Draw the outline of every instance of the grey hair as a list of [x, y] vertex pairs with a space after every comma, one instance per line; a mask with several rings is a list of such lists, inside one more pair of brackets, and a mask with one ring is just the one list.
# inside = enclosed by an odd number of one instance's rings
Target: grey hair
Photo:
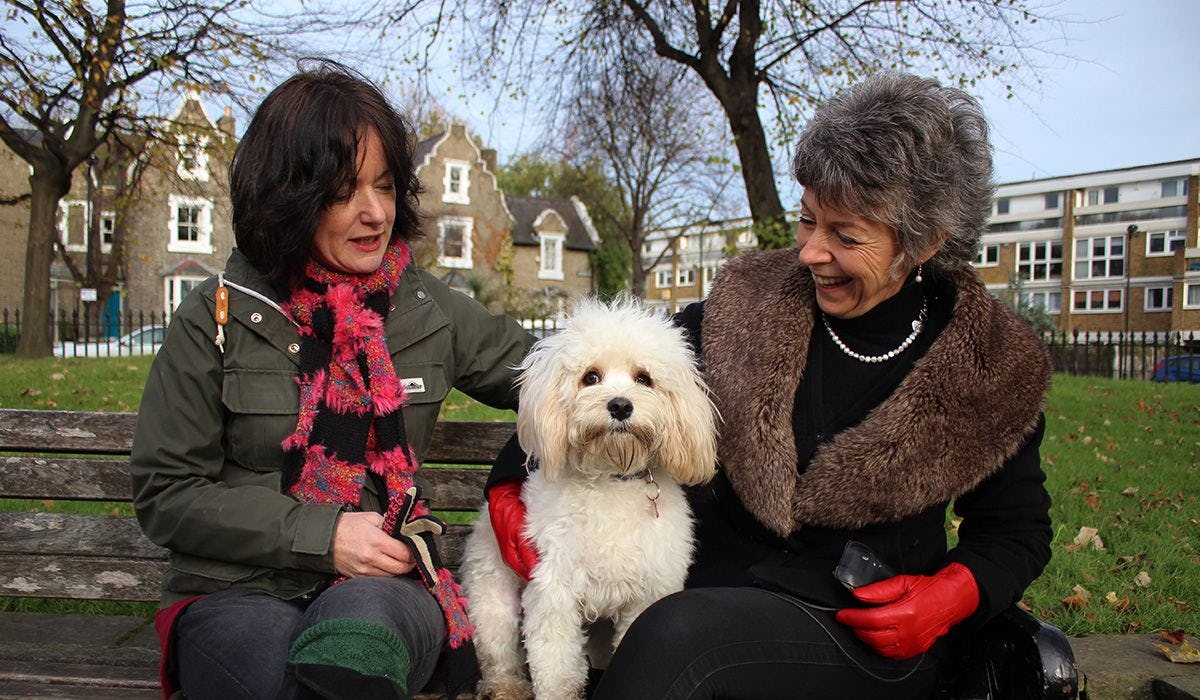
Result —
[[901, 251], [891, 270], [894, 275], [911, 268], [935, 245], [942, 245], [926, 267], [947, 272], [968, 267], [977, 254], [980, 238], [989, 216], [994, 188], [988, 126], [979, 103], [964, 91], [940, 85], [936, 80], [893, 71], [882, 71], [871, 76], [820, 105], [801, 134], [792, 165], [794, 178], [822, 202], [888, 225], [896, 231]]

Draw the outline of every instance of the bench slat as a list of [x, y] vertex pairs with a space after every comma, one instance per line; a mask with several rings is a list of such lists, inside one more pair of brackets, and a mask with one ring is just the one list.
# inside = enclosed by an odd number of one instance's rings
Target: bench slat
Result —
[[[11, 456], [0, 458], [0, 497], [36, 499], [102, 501], [131, 501], [131, 490], [127, 460], [50, 457]], [[454, 511], [476, 511], [481, 504], [488, 470], [438, 467], [428, 467], [421, 470], [428, 487], [423, 495], [436, 509]]]
[[[166, 567], [166, 551], [146, 539], [134, 518], [128, 517], [46, 513], [0, 513], [0, 595], [111, 600], [158, 601], [161, 577]], [[461, 560], [467, 526], [452, 525], [439, 540], [439, 551], [444, 561], [453, 569]]]
[[0, 450], [55, 453], [74, 452], [101, 454], [129, 454], [137, 414], [10, 409], [0, 409]]
[[[50, 453], [129, 454], [137, 417], [136, 413], [112, 413], [11, 409], [0, 409], [0, 451]], [[508, 422], [438, 422], [435, 427], [426, 463], [476, 464], [490, 465], [501, 448], [513, 433], [514, 425]]]
[[102, 501], [128, 501], [132, 499], [128, 459], [89, 459], [56, 457], [0, 456], [0, 497], [38, 499]]

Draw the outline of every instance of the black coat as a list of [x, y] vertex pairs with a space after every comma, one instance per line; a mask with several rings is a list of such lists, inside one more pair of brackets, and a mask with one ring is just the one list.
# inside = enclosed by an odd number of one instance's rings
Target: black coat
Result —
[[[900, 573], [931, 574], [954, 560], [970, 568], [980, 588], [980, 610], [959, 628], [972, 629], [1016, 601], [1050, 559], [1049, 501], [1038, 451], [1044, 426], [1040, 410], [1050, 371], [1045, 349], [1029, 329], [991, 296], [972, 272], [929, 283], [943, 299], [906, 369], [893, 383], [874, 387], [863, 405], [873, 407], [819, 438], [811, 456], [797, 454], [805, 441], [794, 415], [810, 373], [820, 371], [812, 351], [815, 311], [811, 277], [800, 265], [794, 250], [741, 255], [724, 267], [706, 304], [689, 306], [678, 318], [697, 343], [708, 381], [723, 421], [719, 452], [721, 465], [714, 483], [692, 491], [699, 547], [688, 586], [757, 585], [776, 587], [839, 607], [855, 604], [831, 574], [847, 540], [864, 542]], [[957, 546], [947, 552], [946, 509], [951, 500], [961, 521]]]

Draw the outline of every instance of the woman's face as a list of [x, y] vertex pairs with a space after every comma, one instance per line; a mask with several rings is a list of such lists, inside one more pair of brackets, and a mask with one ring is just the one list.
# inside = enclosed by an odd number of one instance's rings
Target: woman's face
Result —
[[396, 191], [395, 180], [389, 168], [384, 150], [376, 131], [372, 129], [363, 134], [358, 145], [356, 178], [351, 191], [341, 193], [320, 215], [312, 243], [312, 257], [326, 267], [340, 272], [364, 274], [374, 272], [381, 264], [395, 219], [396, 205]]
[[901, 251], [895, 231], [889, 226], [820, 202], [814, 193], [805, 190], [796, 233], [800, 262], [809, 268], [814, 280], [818, 305], [829, 316], [846, 319], [860, 316], [900, 291], [905, 276], [891, 277], [892, 263]]

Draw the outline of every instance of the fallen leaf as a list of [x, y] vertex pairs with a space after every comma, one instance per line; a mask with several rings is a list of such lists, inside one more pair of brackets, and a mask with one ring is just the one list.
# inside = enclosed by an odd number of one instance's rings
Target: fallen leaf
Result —
[[1133, 621], [1126, 625], [1123, 633], [1127, 635], [1136, 633], [1140, 628], [1142, 623], [1139, 621]]
[[1129, 496], [1136, 495], [1140, 488], [1131, 486], [1132, 487], [1128, 487], [1122, 491], [1122, 495]]
[[1088, 607], [1091, 595], [1089, 591], [1082, 586], [1077, 584], [1073, 588], [1073, 595], [1062, 599], [1060, 602], [1068, 608], [1076, 609]]
[[1131, 603], [1130, 597], [1127, 595], [1119, 598], [1114, 591], [1109, 591], [1105, 598], [1105, 602], [1115, 609], [1118, 612], [1123, 612]]
[[1150, 586], [1152, 581], [1150, 575], [1145, 571], [1141, 571], [1134, 577], [1134, 583], [1138, 586], [1144, 588]]
[[1084, 501], [1089, 508], [1094, 511], [1099, 511], [1101, 507], [1099, 495], [1093, 491], [1084, 496]]
[[1174, 663], [1200, 663], [1200, 650], [1189, 642], [1184, 641], [1177, 648], [1173, 648], [1167, 644], [1153, 643], [1154, 646], [1161, 651], [1168, 660]]
[[1099, 530], [1088, 526], [1081, 527], [1072, 544], [1066, 545], [1067, 551], [1076, 551], [1085, 547], [1090, 543], [1094, 549], [1101, 551], [1105, 550], [1104, 544], [1098, 534]]
[[1033, 612], [1031, 607], [1023, 598], [1016, 603], [1017, 607], [1026, 612]]
[[1186, 635], [1185, 631], [1181, 629], [1173, 631], [1165, 631], [1160, 632], [1160, 637], [1162, 640], [1174, 645], [1180, 645], [1185, 641]]

